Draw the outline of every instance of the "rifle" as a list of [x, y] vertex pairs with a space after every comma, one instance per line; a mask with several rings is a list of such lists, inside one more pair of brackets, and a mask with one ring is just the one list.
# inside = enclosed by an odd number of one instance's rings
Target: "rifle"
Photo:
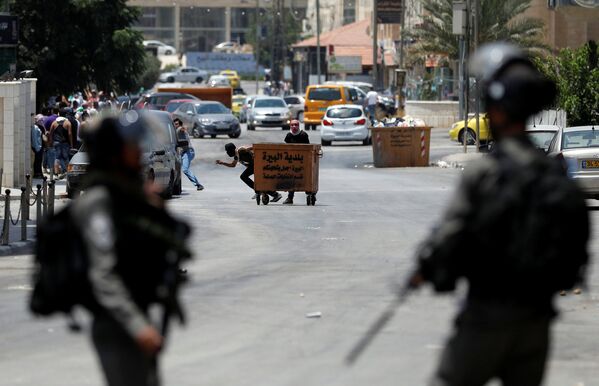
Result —
[[417, 287], [417, 286], [411, 282], [414, 275], [411, 275], [403, 286], [401, 286], [393, 302], [389, 304], [383, 313], [379, 316], [362, 337], [353, 347], [352, 349], [345, 358], [345, 362], [347, 366], [352, 366], [371, 343], [374, 339], [382, 330], [394, 316], [399, 306], [401, 306], [407, 299], [411, 291]]

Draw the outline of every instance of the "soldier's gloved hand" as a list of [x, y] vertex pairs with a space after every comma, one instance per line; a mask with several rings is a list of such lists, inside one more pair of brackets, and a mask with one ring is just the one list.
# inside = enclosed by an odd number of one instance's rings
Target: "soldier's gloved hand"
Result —
[[140, 347], [144, 353], [150, 356], [156, 355], [160, 350], [162, 346], [163, 342], [163, 338], [160, 334], [155, 328], [151, 326], [147, 326], [140, 330], [135, 339], [137, 343]]

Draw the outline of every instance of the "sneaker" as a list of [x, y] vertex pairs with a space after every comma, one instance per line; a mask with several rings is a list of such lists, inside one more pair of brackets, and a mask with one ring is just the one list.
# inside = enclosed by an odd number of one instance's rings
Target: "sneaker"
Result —
[[288, 197], [283, 203], [284, 204], [293, 204], [293, 200], [292, 199]]
[[258, 195], [254, 194], [251, 199], [254, 200], [258, 197], [256, 196]]
[[270, 200], [273, 202], [278, 202], [282, 197], [282, 195], [280, 193], [276, 192], [274, 197]]
[[197, 184], [197, 191], [201, 191], [205, 189], [204, 188], [200, 183], [198, 186]]

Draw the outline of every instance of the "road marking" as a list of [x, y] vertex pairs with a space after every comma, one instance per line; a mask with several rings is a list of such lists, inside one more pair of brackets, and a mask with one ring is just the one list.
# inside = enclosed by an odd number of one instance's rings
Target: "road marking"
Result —
[[33, 288], [29, 285], [17, 285], [15, 286], [10, 286], [5, 289], [8, 290], [20, 290], [31, 291], [32, 289]]

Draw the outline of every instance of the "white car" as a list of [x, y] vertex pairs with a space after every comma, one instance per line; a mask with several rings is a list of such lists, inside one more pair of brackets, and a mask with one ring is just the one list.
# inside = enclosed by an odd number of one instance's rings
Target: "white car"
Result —
[[560, 129], [555, 135], [552, 140], [548, 150], [548, 155], [562, 160], [567, 170], [568, 176], [577, 182], [582, 191], [590, 198], [599, 199], [599, 127], [593, 126], [580, 126]]
[[175, 47], [166, 44], [160, 41], [154, 40], [146, 40], [142, 43], [144, 47], [153, 48], [157, 48], [157, 54], [160, 55], [172, 55], [176, 53], [176, 51]]
[[547, 152], [551, 142], [555, 135], [559, 130], [559, 126], [553, 125], [534, 124], [532, 125], [527, 125], [526, 132], [528, 136], [536, 147], [546, 152]]
[[236, 42], [223, 42], [218, 44], [213, 48], [213, 52], [232, 53], [239, 51], [239, 44]]
[[255, 130], [257, 126], [266, 127], [280, 127], [284, 130], [289, 130], [290, 121], [292, 117], [289, 109], [283, 98], [279, 97], [263, 96], [258, 96], [253, 100], [251, 108], [249, 111], [247, 127], [248, 130]]
[[183, 67], [171, 72], [166, 72], [161, 74], [158, 81], [171, 83], [176, 82], [193, 82], [200, 83], [207, 79], [208, 75], [207, 71], [203, 70], [193, 67]]
[[326, 146], [331, 145], [332, 141], [361, 141], [363, 145], [367, 145], [371, 143], [371, 139], [368, 127], [368, 120], [362, 106], [350, 104], [344, 105], [335, 105], [328, 107], [324, 115], [321, 125], [321, 145]]
[[223, 75], [211, 75], [208, 81], [208, 85], [211, 87], [231, 87], [230, 79], [227, 77]]

